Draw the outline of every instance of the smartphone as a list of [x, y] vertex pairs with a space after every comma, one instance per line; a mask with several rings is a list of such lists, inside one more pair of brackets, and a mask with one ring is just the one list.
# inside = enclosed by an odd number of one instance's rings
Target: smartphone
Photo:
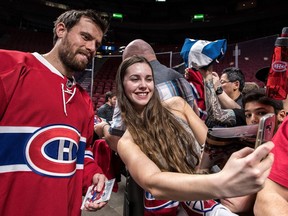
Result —
[[274, 134], [275, 124], [276, 118], [274, 113], [269, 113], [261, 117], [259, 122], [257, 134], [255, 144], [255, 148], [264, 143], [271, 140]]

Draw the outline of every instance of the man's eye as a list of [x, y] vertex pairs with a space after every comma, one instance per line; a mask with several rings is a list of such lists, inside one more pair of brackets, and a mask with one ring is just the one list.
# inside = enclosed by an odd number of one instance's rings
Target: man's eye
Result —
[[82, 34], [82, 38], [86, 41], [90, 39], [90, 37], [88, 35], [84, 34]]
[[258, 114], [259, 116], [263, 116], [268, 113], [265, 112], [259, 112]]
[[250, 118], [251, 116], [251, 114], [245, 114], [246, 119], [247, 118]]

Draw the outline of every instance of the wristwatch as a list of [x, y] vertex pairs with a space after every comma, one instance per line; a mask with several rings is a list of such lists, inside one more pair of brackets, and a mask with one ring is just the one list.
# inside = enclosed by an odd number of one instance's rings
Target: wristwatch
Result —
[[219, 95], [223, 93], [223, 89], [221, 85], [219, 85], [216, 90], [215, 93], [216, 91], [216, 95]]

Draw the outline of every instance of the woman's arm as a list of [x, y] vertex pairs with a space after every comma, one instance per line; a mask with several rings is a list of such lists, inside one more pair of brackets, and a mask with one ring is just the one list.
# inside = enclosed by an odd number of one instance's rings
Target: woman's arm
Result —
[[245, 148], [237, 152], [233, 153], [223, 169], [218, 173], [206, 175], [192, 175], [179, 173], [163, 172], [144, 154], [134, 142], [128, 130], [125, 133], [119, 141], [117, 146], [117, 150], [121, 158], [126, 165], [133, 178], [144, 190], [148, 191], [158, 199], [185, 200], [202, 200], [218, 198], [233, 197], [254, 193], [261, 189], [269, 173], [270, 168], [273, 162], [273, 155], [269, 153], [274, 146], [272, 142], [268, 142], [266, 145], [262, 145], [253, 152], [253, 149], [249, 148]]

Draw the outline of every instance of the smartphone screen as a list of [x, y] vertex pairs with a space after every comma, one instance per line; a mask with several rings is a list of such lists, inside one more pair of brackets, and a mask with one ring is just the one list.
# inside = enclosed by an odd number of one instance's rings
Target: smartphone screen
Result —
[[259, 122], [259, 124], [256, 138], [255, 147], [256, 148], [263, 143], [271, 140], [273, 136], [274, 132], [275, 124], [275, 118], [276, 118], [274, 113], [269, 113], [263, 116], [262, 116]]

